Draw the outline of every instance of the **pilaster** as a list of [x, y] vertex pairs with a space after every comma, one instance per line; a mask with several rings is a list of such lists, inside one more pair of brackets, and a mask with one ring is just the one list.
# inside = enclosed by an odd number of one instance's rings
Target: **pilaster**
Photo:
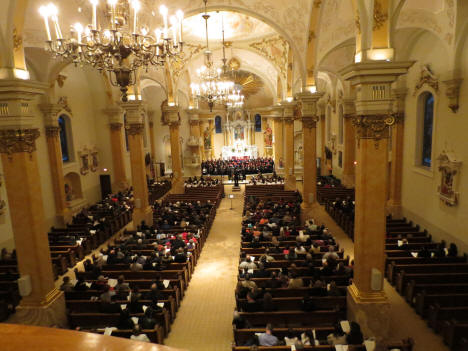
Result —
[[388, 207], [388, 211], [392, 216], [394, 218], [402, 218], [402, 177], [403, 167], [404, 127], [405, 105], [405, 101], [408, 89], [406, 88], [402, 88], [400, 89], [394, 89], [392, 93], [395, 100], [394, 110], [395, 122], [392, 128], [392, 157], [390, 175], [390, 183]]
[[170, 131], [171, 154], [172, 162], [172, 172], [173, 176], [172, 183], [172, 193], [184, 193], [184, 187], [182, 166], [181, 159], [180, 138], [179, 134], [180, 120], [179, 110], [178, 106], [167, 106], [164, 111], [169, 125]]
[[148, 189], [146, 174], [146, 169], [144, 153], [144, 146], [143, 137], [144, 129], [145, 105], [139, 99], [134, 101], [123, 102], [119, 105], [125, 110], [126, 114], [128, 142], [130, 151], [130, 158], [133, 190], [135, 202], [135, 208], [133, 214], [133, 223], [135, 227], [143, 221], [148, 225], [152, 225], [153, 221], [152, 210], [149, 204]]
[[277, 173], [282, 172], [284, 167], [284, 145], [283, 120], [282, 115], [283, 117], [283, 111], [281, 106], [275, 106], [271, 115], [271, 119], [273, 120], [274, 146], [274, 155], [275, 169]]
[[111, 144], [113, 167], [112, 173], [114, 178], [112, 184], [114, 191], [116, 192], [124, 190], [128, 188], [128, 182], [126, 174], [124, 159], [124, 151], [123, 126], [124, 122], [123, 117], [124, 110], [119, 106], [113, 105], [115, 106], [110, 106], [103, 111], [108, 116], [109, 122], [110, 138]]
[[149, 129], [150, 146], [151, 152], [151, 156], [152, 160], [155, 160], [156, 154], [155, 136], [154, 133], [154, 119], [155, 111], [149, 110], [147, 113]]
[[67, 222], [71, 220], [71, 215], [66, 203], [65, 187], [63, 169], [63, 163], [60, 139], [60, 128], [58, 122], [58, 114], [62, 109], [61, 105], [53, 104], [43, 104], [39, 106], [43, 114], [44, 120], [46, 137], [53, 190], [56, 213], [57, 218], [59, 223], [63, 225]]
[[349, 188], [353, 188], [355, 184], [355, 177], [356, 139], [354, 127], [352, 122], [355, 115], [355, 100], [352, 98], [348, 98], [343, 100], [344, 114], [344, 146], [343, 169], [343, 174], [342, 179], [343, 185]]
[[305, 93], [298, 94], [297, 97], [302, 106], [302, 118], [303, 140], [304, 157], [303, 160], [303, 205], [305, 208], [309, 208], [316, 203], [317, 166], [316, 160], [317, 158], [317, 133], [318, 111], [317, 102], [323, 95], [323, 93], [317, 93], [303, 92]]
[[387, 146], [389, 134], [389, 127], [395, 123], [395, 118], [392, 110], [394, 101], [391, 92], [391, 85], [400, 75], [404, 75], [413, 63], [409, 62], [379, 62], [359, 63], [351, 65], [343, 69], [340, 73], [345, 79], [350, 81], [356, 92], [356, 115], [353, 119], [357, 140], [357, 159], [355, 187], [356, 191], [355, 198], [355, 265], [353, 285], [348, 290], [350, 304], [348, 310], [349, 316], [360, 324], [365, 334], [374, 335], [380, 340], [385, 340], [389, 335], [389, 324], [387, 320], [377, 322], [382, 315], [382, 311], [389, 311], [389, 302], [383, 290], [383, 280], [385, 272], [386, 203], [388, 151]]
[[6, 186], [19, 270], [22, 279], [30, 282], [30, 290], [25, 292], [15, 314], [10, 322], [50, 326], [55, 325], [66, 326], [65, 303], [63, 293], [55, 288], [46, 226], [44, 220], [44, 213], [42, 193], [36, 148], [36, 140], [40, 135], [39, 130], [34, 127], [34, 115], [31, 108], [34, 99], [45, 90], [47, 86], [30, 81], [12, 81], [0, 80], [0, 150]]
[[323, 176], [329, 175], [326, 163], [326, 155], [325, 151], [326, 139], [325, 135], [326, 133], [326, 119], [325, 115], [326, 105], [325, 100], [321, 99], [318, 104], [318, 112], [320, 124], [320, 137], [321, 143], [320, 141], [321, 146], [320, 155], [321, 155], [320, 164], [320, 175]]
[[285, 158], [284, 168], [285, 180], [285, 189], [292, 190], [296, 190], [296, 178], [294, 174], [294, 109], [296, 105], [294, 102], [288, 102], [284, 101], [281, 105], [283, 108], [284, 134], [285, 144], [285, 148], [284, 152]]

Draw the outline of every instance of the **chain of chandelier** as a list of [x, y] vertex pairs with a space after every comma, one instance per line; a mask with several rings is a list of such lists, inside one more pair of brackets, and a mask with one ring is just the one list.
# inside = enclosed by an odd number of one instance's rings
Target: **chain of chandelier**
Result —
[[208, 20], [210, 17], [206, 11], [207, 0], [204, 0], [205, 6], [205, 13], [202, 17], [205, 19], [206, 41], [206, 49], [204, 53], [204, 64], [196, 70], [197, 76], [199, 82], [191, 84], [192, 94], [200, 101], [207, 102], [211, 112], [214, 105], [217, 104], [224, 105], [228, 107], [242, 107], [244, 102], [244, 97], [241, 93], [241, 89], [230, 79], [225, 52], [224, 21], [222, 16], [222, 41], [223, 57], [221, 67], [215, 68], [212, 53], [209, 48], [208, 27]]
[[[162, 17], [163, 26], [151, 32], [149, 28], [141, 23], [138, 15], [141, 9], [141, 4], [139, 0], [104, 0], [105, 12], [105, 20], [99, 21], [97, 12], [99, 5], [99, 0], [89, 0], [92, 10], [91, 23], [86, 25], [77, 22], [71, 26], [69, 38], [64, 36], [61, 29], [58, 14], [58, 8], [52, 3], [39, 7], [39, 13], [43, 17], [47, 36], [46, 49], [56, 57], [73, 63], [77, 66], [89, 65], [102, 72], [108, 73], [111, 84], [120, 87], [122, 95], [122, 101], [128, 101], [127, 91], [129, 86], [136, 84], [137, 70], [141, 68], [148, 70], [151, 66], [160, 67], [165, 65], [170, 58], [177, 59], [182, 57], [184, 44], [182, 36], [184, 14], [180, 9], [173, 15], [169, 17], [167, 7], [162, 4], [159, 8], [159, 12]], [[211, 111], [214, 103], [221, 103], [231, 107], [242, 106], [244, 99], [240, 91], [232, 81], [227, 79], [227, 71], [224, 42], [224, 25], [223, 29], [223, 67], [215, 70], [208, 46], [208, 20], [209, 16], [206, 11], [207, 0], [204, 0], [205, 4], [205, 18], [207, 47], [205, 54], [205, 64], [196, 73], [201, 83], [192, 85], [192, 92], [198, 100], [207, 101]]]

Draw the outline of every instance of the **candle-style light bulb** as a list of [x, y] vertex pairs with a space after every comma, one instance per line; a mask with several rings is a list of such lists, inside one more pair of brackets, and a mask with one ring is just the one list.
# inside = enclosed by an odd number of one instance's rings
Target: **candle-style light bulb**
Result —
[[97, 30], [97, 8], [99, 1], [100, 0], [89, 0], [92, 5], [92, 28], [93, 30]]
[[48, 7], [44, 6], [42, 6], [39, 8], [39, 12], [42, 17], [43, 17], [47, 35], [48, 41], [51, 41], [51, 35], [50, 30], [49, 23], [48, 19], [49, 15]]
[[111, 8], [111, 21], [112, 29], [115, 29], [115, 7], [117, 3], [117, 0], [107, 0], [108, 3]]
[[177, 20], [175, 16], [171, 16], [170, 19], [171, 26], [173, 37], [173, 45], [176, 46], [177, 44]]
[[59, 23], [58, 22], [58, 9], [54, 4], [50, 3], [47, 6], [47, 8], [49, 15], [54, 23], [55, 30], [57, 39], [61, 39], [62, 37], [62, 35]]
[[184, 14], [182, 10], [178, 10], [176, 13], [177, 19], [178, 19], [179, 33], [179, 42], [182, 42], [183, 23]]
[[168, 37], [168, 22], [167, 18], [168, 10], [166, 6], [162, 5], [159, 7], [159, 11], [163, 18], [164, 26], [164, 39], [167, 39]]
[[133, 33], [136, 33], [137, 31], [137, 15], [141, 7], [140, 1], [136, 0], [133, 0], [132, 3], [132, 5], [134, 13]]
[[82, 25], [80, 24], [82, 23], [75, 23], [73, 27], [75, 30], [77, 34], [77, 38], [78, 44], [81, 44], [81, 39], [83, 31], [84, 30]]

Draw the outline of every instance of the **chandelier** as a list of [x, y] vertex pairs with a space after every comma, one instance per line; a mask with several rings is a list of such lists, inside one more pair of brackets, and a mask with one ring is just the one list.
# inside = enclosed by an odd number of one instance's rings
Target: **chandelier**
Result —
[[[149, 35], [149, 29], [139, 22], [138, 14], [141, 8], [141, 3], [137, 0], [108, 0], [105, 5], [106, 15], [106, 20], [98, 23], [97, 9], [99, 5], [99, 0], [89, 0], [92, 7], [92, 13], [91, 24], [84, 26], [78, 22], [71, 27], [70, 37], [66, 38], [62, 33], [58, 18], [58, 9], [53, 3], [39, 7], [39, 13], [43, 17], [47, 34], [46, 49], [56, 57], [81, 66], [85, 64], [95, 68], [99, 71], [108, 73], [111, 84], [119, 87], [122, 94], [122, 101], [128, 101], [127, 92], [128, 86], [136, 84], [136, 72], [140, 67], [148, 70], [149, 66], [163, 66], [168, 58], [181, 56], [183, 49], [182, 31], [183, 13], [180, 9], [168, 21], [168, 9], [164, 5], [160, 6], [159, 11], [163, 19], [163, 27], [154, 30], [154, 35]], [[55, 37], [51, 35], [50, 22], [55, 32]]]
[[191, 86], [192, 94], [195, 95], [198, 100], [207, 102], [211, 112], [215, 104], [227, 104], [230, 96], [240, 93], [236, 91], [234, 82], [228, 79], [226, 72], [226, 61], [224, 51], [224, 24], [223, 27], [223, 64], [222, 68], [215, 68], [213, 62], [212, 53], [209, 49], [208, 28], [208, 20], [210, 16], [207, 12], [206, 8], [207, 4], [207, 0], [204, 0], [205, 6], [205, 13], [202, 17], [205, 19], [206, 37], [206, 45], [207, 49], [204, 53], [204, 65], [196, 71], [197, 76], [200, 83], [192, 83]]

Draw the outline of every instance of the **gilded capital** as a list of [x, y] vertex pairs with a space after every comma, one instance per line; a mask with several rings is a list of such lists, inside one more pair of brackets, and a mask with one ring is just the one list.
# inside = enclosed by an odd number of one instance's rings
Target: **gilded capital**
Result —
[[120, 131], [123, 125], [123, 123], [119, 123], [117, 122], [115, 123], [110, 123], [109, 125], [111, 130], [114, 131]]
[[360, 115], [355, 116], [353, 120], [353, 124], [356, 129], [356, 137], [359, 139], [371, 139], [375, 140], [376, 149], [378, 148], [378, 144], [381, 139], [389, 137], [389, 126], [395, 125], [395, 116], [391, 114], [389, 115], [368, 115], [364, 116]]
[[9, 154], [26, 152], [31, 153], [36, 150], [36, 145], [35, 140], [39, 137], [40, 133], [36, 127], [35, 129], [12, 129], [0, 130], [0, 153]]
[[318, 117], [316, 116], [310, 116], [308, 117], [302, 117], [302, 122], [303, 128], [311, 129], [312, 128], [316, 128], [316, 124], [318, 121]]
[[47, 138], [51, 138], [58, 137], [60, 129], [60, 127], [52, 126], [46, 126], [45, 128], [46, 136]]
[[143, 133], [144, 128], [144, 124], [142, 123], [138, 123], [134, 124], [128, 124], [126, 127], [126, 128], [128, 135], [138, 135]]

